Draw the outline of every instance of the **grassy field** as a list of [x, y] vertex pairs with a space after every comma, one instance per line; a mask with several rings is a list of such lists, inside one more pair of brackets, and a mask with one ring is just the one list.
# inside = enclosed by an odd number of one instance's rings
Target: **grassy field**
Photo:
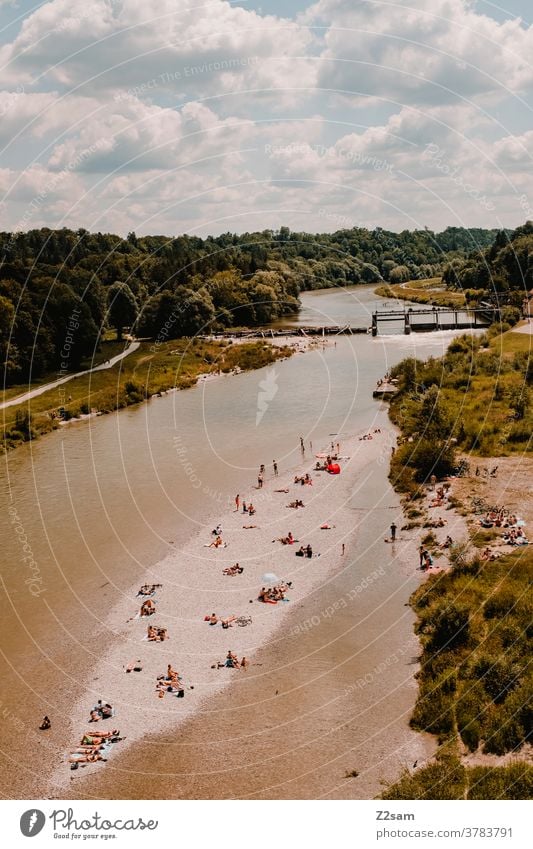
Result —
[[[82, 362], [75, 372], [87, 370], [95, 367], [120, 354], [128, 343], [126, 342], [118, 342], [114, 339], [112, 340], [106, 339], [100, 343], [100, 350], [94, 352], [94, 356]], [[10, 386], [2, 391], [2, 401], [6, 401], [28, 392], [30, 390], [54, 381], [63, 376], [56, 371], [42, 376], [37, 379], [32, 379], [30, 386], [28, 382]]]
[[[63, 408], [62, 418], [67, 419], [98, 412], [108, 412], [141, 402], [156, 394], [174, 387], [184, 389], [194, 385], [201, 374], [228, 373], [237, 368], [244, 370], [256, 369], [292, 354], [292, 348], [274, 347], [262, 341], [242, 344], [233, 344], [227, 341], [213, 342], [196, 339], [182, 339], [156, 345], [143, 341], [138, 349], [112, 368], [74, 379], [25, 403], [3, 410], [3, 433], [2, 446], [4, 450], [57, 428], [60, 420], [58, 409]], [[105, 343], [101, 356], [104, 361], [123, 349], [123, 342], [117, 352], [110, 347], [119, 343]], [[29, 389], [25, 386], [16, 388], [11, 397]], [[50, 375], [53, 381], [58, 375]]]
[[442, 291], [442, 282], [439, 277], [420, 280], [416, 280], [401, 284], [385, 284], [378, 287], [375, 291], [377, 295], [387, 298], [394, 298], [402, 300], [408, 300], [416, 303], [434, 305], [446, 307], [460, 307], [466, 304], [465, 296], [462, 292], [448, 291]]

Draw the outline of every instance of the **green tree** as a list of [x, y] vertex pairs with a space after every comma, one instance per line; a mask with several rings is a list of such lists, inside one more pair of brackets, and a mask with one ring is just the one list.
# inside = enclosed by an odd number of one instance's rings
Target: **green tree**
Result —
[[132, 327], [136, 320], [138, 313], [138, 305], [135, 297], [128, 284], [123, 282], [116, 282], [109, 287], [108, 296], [108, 311], [110, 324], [116, 329], [118, 342], [122, 340], [124, 327]]

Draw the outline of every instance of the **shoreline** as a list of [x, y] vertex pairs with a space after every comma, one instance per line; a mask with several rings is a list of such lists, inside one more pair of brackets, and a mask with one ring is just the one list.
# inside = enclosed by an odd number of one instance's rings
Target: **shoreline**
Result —
[[[393, 429], [381, 433], [371, 442], [359, 439], [359, 435], [342, 439], [341, 456], [346, 450], [351, 460], [342, 462], [341, 476], [312, 472], [314, 487], [292, 485], [294, 471], [312, 468], [315, 458], [306, 453], [305, 462], [274, 480], [269, 476], [262, 494], [253, 490], [257, 513], [252, 520], [263, 527], [244, 531], [242, 513], [227, 513], [222, 520], [223, 529], [228, 528], [229, 549], [217, 551], [202, 548], [210, 535], [208, 526], [146, 575], [147, 583], [164, 583], [159, 595], [160, 609], [148, 623], [169, 627], [169, 642], [150, 644], [142, 641], [146, 620], [124, 622], [139, 605], [134, 596], [135, 586], [116, 606], [107, 619], [107, 627], [121, 641], [109, 649], [90, 677], [100, 682], [73, 705], [70, 744], [74, 746], [87, 726], [88, 710], [97, 699], [109, 700], [117, 709], [116, 719], [95, 724], [94, 729], [116, 727], [129, 739], [117, 744], [105, 769], [105, 780], [113, 770], [113, 761], [129, 754], [138, 742], [149, 748], [151, 737], [177, 733], [186, 724], [207, 717], [210, 704], [239, 684], [264, 677], [256, 659], [267, 648], [276, 652], [288, 614], [305, 607], [305, 600], [323, 593], [343, 565], [339, 549], [344, 538], [348, 550], [355, 534], [347, 501], [358, 478], [389, 452], [395, 436]], [[70, 784], [75, 794], [84, 793], [84, 784], [99, 784], [104, 766], [97, 763], [71, 774], [62, 754], [63, 764], [54, 772], [52, 793], [63, 797]], [[264, 605], [256, 601], [262, 573], [269, 571], [294, 582], [289, 604]], [[182, 673], [186, 697], [178, 701], [168, 695], [160, 701], [155, 695], [155, 677], [164, 672], [168, 661]], [[293, 547], [270, 542], [271, 538], [288, 530], [291, 522], [305, 542], [311, 540], [320, 557], [295, 558]], [[224, 631], [218, 625], [212, 629], [202, 618], [213, 610], [219, 615], [252, 615], [253, 625]], [[213, 662], [223, 660], [228, 648], [251, 659], [248, 670], [210, 669]], [[221, 576], [221, 569], [237, 560], [245, 567], [244, 574], [233, 578]], [[142, 661], [143, 672], [125, 674], [123, 667], [137, 654]], [[307, 506], [302, 510], [292, 510], [284, 505], [298, 496]], [[337, 527], [331, 530], [319, 530], [320, 523], [329, 520]], [[176, 590], [187, 588], [186, 599], [176, 598]], [[289, 494], [273, 493], [272, 489], [289, 487]], [[189, 647], [206, 644], [200, 652]], [[148, 727], [150, 740], [144, 739]], [[185, 568], [179, 560], [189, 561]], [[336, 493], [334, 505], [330, 494]], [[339, 491], [343, 495], [337, 505]]]

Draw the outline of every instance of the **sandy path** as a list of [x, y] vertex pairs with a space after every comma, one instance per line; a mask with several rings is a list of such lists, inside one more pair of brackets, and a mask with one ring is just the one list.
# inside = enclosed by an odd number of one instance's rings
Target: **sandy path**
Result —
[[[148, 619], [130, 619], [140, 607], [136, 585], [109, 614], [107, 639], [114, 637], [87, 685], [87, 690], [72, 707], [71, 736], [65, 747], [75, 746], [88, 725], [89, 709], [100, 697], [116, 708], [116, 718], [93, 725], [93, 729], [117, 727], [128, 740], [116, 745], [116, 752], [143, 739], [148, 734], [171, 730], [192, 716], [211, 696], [248, 671], [210, 668], [225, 658], [228, 648], [254, 662], [254, 650], [272, 640], [283, 619], [306, 595], [341, 567], [341, 542], [347, 543], [353, 531], [353, 514], [346, 504], [358, 478], [382, 456], [388, 456], [395, 437], [392, 428], [362, 442], [357, 435], [341, 442], [341, 476], [312, 471], [316, 459], [308, 454], [298, 466], [274, 478], [269, 468], [263, 490], [256, 490], [251, 481], [241, 492], [250, 493], [258, 512], [251, 518], [232, 511], [220, 516], [226, 548], [217, 550], [203, 547], [212, 540], [209, 526], [151, 570], [146, 581], [164, 584], [155, 597], [158, 612]], [[266, 571], [293, 582], [288, 602], [271, 605], [256, 601]], [[181, 673], [186, 690], [182, 700], [168, 694], [161, 700], [155, 694], [156, 676], [165, 672], [169, 662]], [[58, 795], [70, 784], [72, 774], [78, 780], [104, 767], [98, 763], [74, 774], [67, 768], [65, 751], [53, 780]], [[204, 616], [213, 612], [220, 616], [239, 615], [252, 616], [253, 624], [224, 630], [219, 624], [213, 627], [204, 621]], [[271, 541], [291, 530], [301, 543], [311, 542], [315, 555], [312, 559], [295, 557], [295, 547]], [[148, 623], [168, 628], [169, 640], [163, 643], [143, 642]], [[294, 485], [294, 472], [311, 471], [314, 486]], [[236, 577], [223, 576], [222, 569], [238, 561], [245, 573]], [[124, 668], [130, 661], [141, 659], [143, 672], [126, 674]], [[297, 497], [307, 506], [296, 510], [285, 506]], [[331, 531], [319, 529], [324, 521], [336, 525]], [[257, 529], [243, 529], [244, 524], [258, 524]], [[288, 487], [289, 495], [273, 491]]]

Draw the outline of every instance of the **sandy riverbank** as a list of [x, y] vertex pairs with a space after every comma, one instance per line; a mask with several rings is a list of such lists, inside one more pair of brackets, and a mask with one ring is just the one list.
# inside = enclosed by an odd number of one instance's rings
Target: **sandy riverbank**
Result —
[[[254, 480], [240, 493], [241, 499], [252, 500], [258, 512], [252, 517], [231, 511], [219, 516], [228, 548], [216, 550], [204, 547], [213, 539], [209, 525], [149, 572], [147, 582], [164, 584], [155, 597], [157, 613], [149, 619], [131, 619], [139, 609], [136, 583], [104, 620], [109, 645], [72, 708], [69, 746], [75, 746], [87, 726], [90, 707], [100, 698], [116, 707], [115, 719], [94, 725], [95, 731], [100, 727], [118, 727], [127, 740], [117, 745], [110, 758], [151, 734], [173, 729], [193, 715], [207, 699], [239, 677], [254, 675], [254, 654], [259, 647], [273, 641], [283, 618], [311, 592], [343, 567], [341, 543], [348, 546], [353, 530], [353, 517], [346, 505], [357, 482], [374, 464], [389, 455], [394, 435], [392, 429], [374, 435], [373, 440], [360, 440], [358, 435], [342, 440], [340, 448], [342, 474], [337, 476], [312, 471], [316, 460], [309, 450], [297, 467], [280, 471], [279, 477], [274, 477], [269, 463], [264, 488], [258, 491]], [[266, 571], [293, 582], [288, 602], [271, 605], [256, 601]], [[169, 662], [181, 673], [186, 693], [182, 700], [169, 695], [160, 700], [155, 693], [156, 676], [164, 673]], [[74, 773], [68, 769], [65, 752], [54, 778], [54, 795], [60, 796], [74, 779], [78, 784], [88, 774], [108, 767], [97, 763]], [[204, 616], [214, 611], [220, 616], [252, 616], [252, 625], [227, 629], [206, 624]], [[291, 530], [300, 542], [312, 544], [315, 555], [312, 559], [295, 557], [295, 547], [271, 541]], [[212, 669], [212, 665], [224, 659], [228, 649], [251, 660], [248, 670]], [[169, 628], [169, 641], [151, 644], [143, 640], [148, 624]], [[234, 578], [222, 575], [223, 568], [238, 561], [244, 568], [244, 573]], [[311, 471], [313, 486], [293, 485], [294, 474]], [[126, 664], [140, 658], [143, 672], [125, 674]], [[296, 510], [285, 506], [297, 497], [307, 506]], [[330, 530], [319, 529], [325, 521], [336, 526]], [[244, 529], [244, 524], [256, 524], [258, 528]], [[274, 489], [289, 489], [289, 493], [276, 493]]]

